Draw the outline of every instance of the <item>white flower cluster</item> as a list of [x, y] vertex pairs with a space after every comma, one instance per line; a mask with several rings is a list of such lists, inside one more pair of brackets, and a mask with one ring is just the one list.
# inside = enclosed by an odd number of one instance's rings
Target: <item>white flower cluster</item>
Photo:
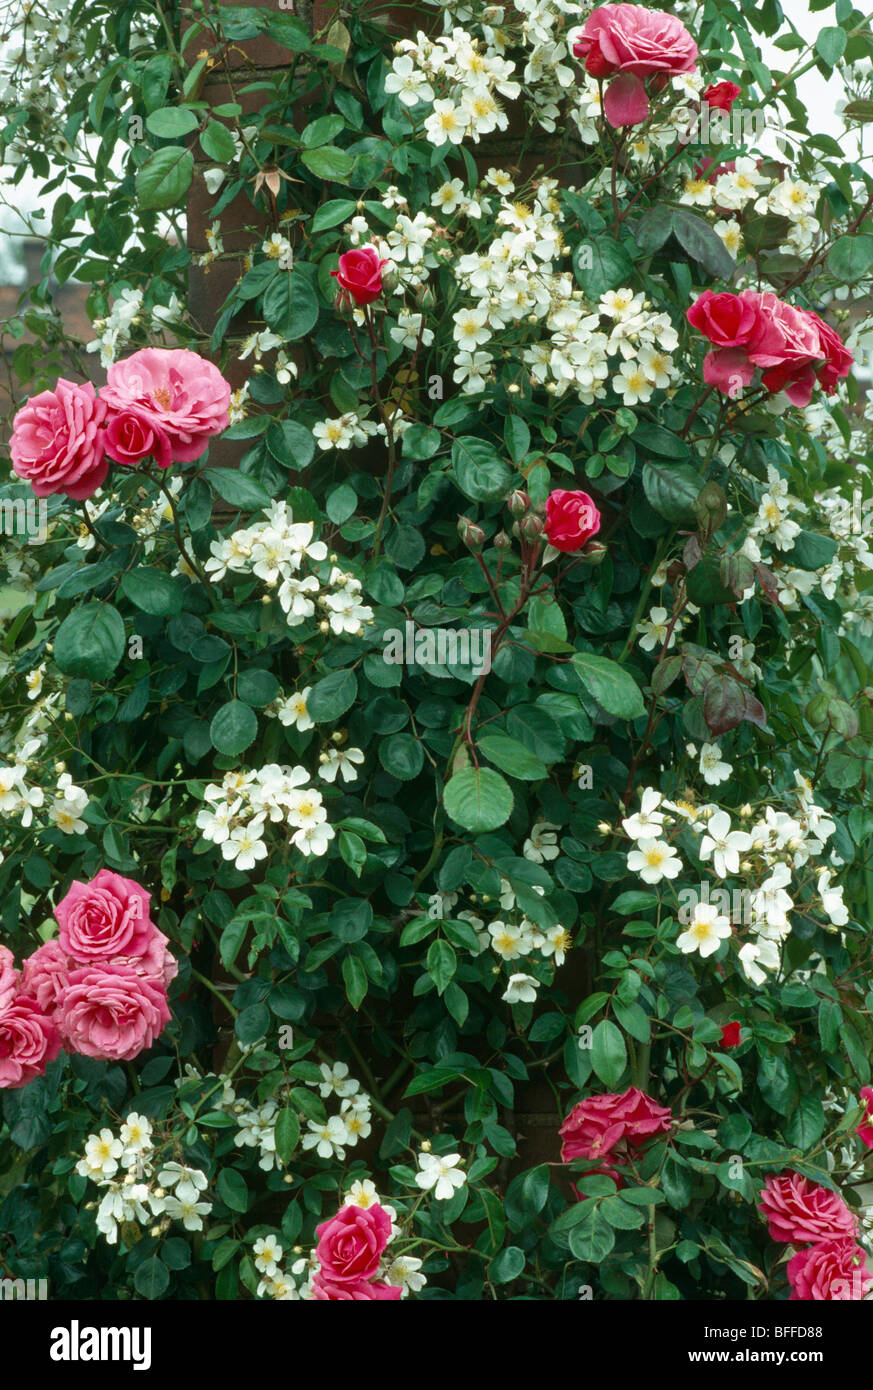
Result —
[[476, 142], [483, 136], [508, 127], [508, 119], [499, 99], [515, 100], [521, 93], [520, 83], [513, 77], [515, 64], [505, 59], [491, 45], [484, 48], [480, 42], [462, 29], [457, 29], [432, 41], [420, 30], [415, 40], [402, 40], [395, 44], [396, 57], [385, 81], [386, 90], [409, 108], [425, 102], [433, 108], [423, 123], [428, 140], [439, 148], [447, 144], [459, 145], [466, 137]]
[[[17, 750], [8, 764], [0, 764], [0, 816], [17, 818], [25, 829], [30, 827], [34, 819], [34, 812], [39, 811], [47, 818], [47, 822], [66, 834], [85, 834], [87, 827], [81, 816], [90, 802], [87, 793], [73, 783], [71, 775], [63, 769], [63, 764], [56, 764], [56, 781], [53, 795], [47, 800], [43, 786], [32, 784], [33, 764], [43, 745], [44, 737], [27, 739]], [[58, 700], [58, 695], [46, 697], [33, 713], [37, 719], [45, 712], [49, 702]], [[38, 688], [30, 697], [35, 698], [39, 693]]]
[[369, 1137], [371, 1130], [371, 1097], [362, 1090], [358, 1081], [349, 1075], [349, 1067], [343, 1062], [337, 1062], [332, 1065], [320, 1064], [321, 1082], [306, 1082], [318, 1090], [323, 1100], [334, 1097], [340, 1101], [340, 1110], [322, 1122], [311, 1119], [307, 1119], [307, 1132], [302, 1136], [301, 1147], [305, 1150], [313, 1150], [317, 1156], [326, 1159], [334, 1158], [343, 1161], [347, 1147], [354, 1147], [360, 1139]]
[[208, 1184], [205, 1173], [171, 1160], [159, 1165], [154, 1157], [151, 1121], [131, 1111], [121, 1126], [117, 1135], [108, 1127], [88, 1137], [83, 1156], [76, 1165], [76, 1173], [94, 1182], [103, 1193], [97, 1208], [96, 1225], [110, 1246], [117, 1243], [119, 1225], [131, 1222], [145, 1225], [160, 1217], [159, 1225], [151, 1230], [154, 1235], [166, 1229], [172, 1221], [180, 1221], [187, 1231], [203, 1230], [203, 1217], [211, 1211], [211, 1200], [203, 1196]]
[[[735, 829], [729, 811], [712, 804], [697, 806], [685, 800], [669, 801], [656, 788], [643, 789], [639, 811], [621, 821], [623, 831], [635, 844], [627, 856], [627, 868], [646, 884], [655, 885], [664, 880], [677, 880], [687, 870], [675, 847], [663, 837], [670, 826], [689, 829], [699, 836], [695, 857], [709, 867], [717, 881], [738, 875], [758, 885], [747, 894], [748, 910], [743, 904], [742, 915], [752, 934], [737, 952], [745, 977], [755, 984], [763, 984], [767, 971], [776, 971], [782, 966], [780, 948], [791, 931], [789, 913], [795, 909], [795, 900], [787, 890], [798, 871], [809, 865], [813, 875], [807, 875], [801, 887], [815, 879], [815, 890], [803, 908], [813, 907], [824, 914], [827, 930], [836, 930], [849, 921], [841, 887], [832, 885], [832, 869], [812, 866], [809, 861], [824, 854], [827, 842], [835, 833], [835, 823], [814, 800], [810, 781], [795, 771], [796, 801], [792, 814], [768, 805], [747, 830]], [[731, 915], [707, 897], [695, 903], [685, 930], [679, 933], [677, 944], [682, 953], [709, 957], [732, 935]], [[743, 808], [740, 814], [751, 821], [751, 808]], [[704, 745], [717, 756], [718, 745]]]
[[[327, 574], [311, 572], [316, 566], [329, 561], [325, 543], [314, 539], [313, 522], [295, 522], [287, 502], [277, 500], [267, 511], [265, 521], [255, 523], [211, 544], [211, 555], [203, 568], [216, 583], [228, 573], [254, 574], [271, 589], [275, 589], [289, 627], [296, 627], [316, 614], [316, 602], [323, 610], [322, 630], [337, 635], [358, 636], [373, 618], [373, 610], [361, 602], [361, 583], [356, 577], [331, 564]], [[304, 561], [309, 561], [310, 573], [304, 573]]]
[[302, 766], [284, 767], [268, 764], [256, 770], [227, 772], [221, 784], [209, 784], [204, 791], [205, 806], [197, 813], [196, 824], [205, 839], [221, 846], [222, 856], [241, 871], [250, 870], [269, 853], [264, 833], [267, 822], [285, 824], [290, 831], [290, 843], [306, 856], [325, 854], [335, 833], [327, 818], [320, 792], [308, 786], [310, 775]]
[[98, 334], [96, 339], [86, 345], [86, 350], [90, 353], [99, 352], [101, 366], [108, 367], [116, 361], [121, 350], [130, 342], [132, 326], [145, 326], [153, 332], [160, 332], [178, 322], [183, 318], [183, 306], [174, 292], [167, 306], [155, 305], [148, 311], [143, 310], [144, 291], [139, 288], [122, 288], [114, 299], [110, 312], [106, 318], [94, 320], [94, 327]]

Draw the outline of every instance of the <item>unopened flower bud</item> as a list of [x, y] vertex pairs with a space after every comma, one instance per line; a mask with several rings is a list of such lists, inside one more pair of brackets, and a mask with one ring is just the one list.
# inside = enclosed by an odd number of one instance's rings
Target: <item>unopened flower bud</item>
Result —
[[520, 532], [524, 540], [530, 542], [538, 540], [542, 533], [544, 528], [543, 518], [531, 513], [522, 518], [519, 524]]
[[530, 510], [531, 504], [531, 500], [528, 494], [522, 489], [515, 489], [507, 499], [507, 506], [512, 515], [516, 517], [522, 517]]
[[458, 519], [457, 527], [459, 536], [467, 549], [474, 553], [481, 551], [485, 538], [483, 529], [467, 517], [462, 515]]
[[601, 564], [607, 552], [607, 546], [601, 542], [595, 540], [591, 540], [583, 547], [577, 558], [584, 564], [591, 566], [595, 566]]
[[502, 530], [495, 535], [493, 542], [494, 547], [500, 550], [505, 550], [511, 548], [511, 540], [505, 531]]

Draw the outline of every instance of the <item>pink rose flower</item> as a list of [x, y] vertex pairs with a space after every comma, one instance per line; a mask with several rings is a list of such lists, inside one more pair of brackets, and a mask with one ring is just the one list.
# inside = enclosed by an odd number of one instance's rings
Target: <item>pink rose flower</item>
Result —
[[60, 928], [58, 939], [63, 950], [81, 964], [97, 961], [106, 961], [116, 956], [144, 956], [150, 949], [155, 928], [149, 916], [150, 894], [134, 881], [103, 868], [88, 885], [75, 880], [63, 900], [54, 909]]
[[98, 398], [91, 383], [79, 385], [60, 378], [54, 391], [45, 391], [31, 398], [14, 417], [10, 451], [15, 474], [30, 483], [38, 498], [61, 493], [77, 501], [89, 498], [103, 482], [108, 471], [104, 448], [105, 403]]
[[698, 54], [697, 45], [679, 18], [638, 4], [603, 5], [591, 12], [573, 47], [574, 54], [584, 60], [586, 71], [598, 78], [613, 78], [605, 92], [604, 114], [613, 127], [641, 124], [648, 116], [649, 104], [643, 80], [653, 76], [659, 78], [659, 90], [667, 76], [694, 71]]
[[82, 966], [71, 972], [67, 988], [61, 998], [56, 1015], [65, 1046], [70, 1051], [105, 1060], [131, 1060], [152, 1045], [170, 1019], [165, 992], [153, 979], [139, 974], [128, 966], [112, 964]]
[[817, 1243], [795, 1254], [788, 1262], [787, 1274], [791, 1290], [790, 1301], [859, 1301], [865, 1298], [873, 1282], [866, 1269], [865, 1251], [850, 1237]]
[[824, 322], [814, 311], [808, 310], [807, 315], [813, 322], [819, 331], [819, 354], [824, 360], [823, 365], [815, 370], [819, 383], [827, 394], [833, 394], [837, 380], [846, 378], [854, 361], [853, 355], [833, 328]]
[[178, 974], [178, 962], [168, 949], [169, 939], [157, 927], [153, 926], [143, 954], [121, 954], [110, 957], [110, 963], [129, 966], [139, 974], [150, 978], [165, 989]]
[[[106, 386], [101, 389], [101, 398], [113, 413], [134, 414], [140, 422], [167, 438], [171, 462], [191, 462], [203, 456], [211, 437], [222, 432], [229, 425], [230, 385], [213, 364], [190, 350], [146, 348], [109, 367]], [[159, 460], [164, 467], [165, 454]]]
[[873, 1148], [873, 1087], [863, 1087], [860, 1093], [861, 1099], [866, 1102], [867, 1108], [866, 1116], [857, 1129], [856, 1132], [864, 1145], [869, 1148]]
[[856, 1232], [856, 1219], [841, 1197], [836, 1193], [811, 1182], [798, 1173], [789, 1171], [777, 1176], [768, 1176], [762, 1189], [759, 1209], [768, 1220], [770, 1237], [774, 1240], [796, 1245], [801, 1243], [836, 1240], [842, 1237], [854, 1237]]
[[583, 491], [570, 491], [558, 489], [549, 494], [546, 504], [545, 534], [550, 545], [564, 552], [577, 552], [600, 528], [601, 516], [591, 497]]
[[14, 957], [12, 952], [8, 947], [0, 945], [0, 1010], [11, 1001], [18, 989], [20, 977], [20, 971], [14, 967]]
[[67, 985], [70, 971], [77, 968], [77, 963], [67, 953], [58, 940], [51, 940], [38, 948], [24, 961], [22, 969], [22, 992], [34, 998], [46, 1016], [52, 1016]]
[[313, 1299], [319, 1301], [395, 1301], [401, 1299], [402, 1291], [401, 1286], [393, 1286], [373, 1281], [362, 1280], [351, 1283], [338, 1283], [326, 1280], [320, 1272], [313, 1277], [312, 1286]]
[[380, 257], [377, 248], [370, 245], [350, 250], [339, 257], [338, 268], [330, 274], [336, 279], [342, 295], [349, 296], [359, 305], [366, 305], [379, 298], [383, 290], [382, 268], [386, 262]]
[[[661, 1106], [638, 1088], [630, 1087], [625, 1093], [588, 1097], [573, 1107], [559, 1131], [563, 1140], [561, 1155], [563, 1163], [578, 1158], [597, 1160], [609, 1156], [610, 1163], [626, 1162], [628, 1144], [636, 1149], [655, 1134], [669, 1132], [672, 1124], [672, 1112]], [[611, 1152], [622, 1141], [624, 1152], [614, 1157]]]
[[154, 421], [142, 417], [134, 410], [110, 411], [107, 421], [105, 440], [107, 455], [120, 465], [134, 466], [151, 454], [160, 468], [167, 468], [173, 461], [170, 440]]
[[328, 1282], [342, 1284], [354, 1284], [371, 1279], [378, 1269], [379, 1259], [387, 1243], [391, 1229], [391, 1220], [381, 1205], [377, 1203], [365, 1209], [351, 1204], [343, 1207], [336, 1215], [316, 1228], [318, 1239], [315, 1253], [320, 1265], [323, 1278]]
[[17, 1089], [45, 1073], [47, 1063], [57, 1057], [61, 1047], [61, 1036], [54, 1022], [43, 1013], [35, 1000], [20, 993], [0, 1009], [0, 1089]]

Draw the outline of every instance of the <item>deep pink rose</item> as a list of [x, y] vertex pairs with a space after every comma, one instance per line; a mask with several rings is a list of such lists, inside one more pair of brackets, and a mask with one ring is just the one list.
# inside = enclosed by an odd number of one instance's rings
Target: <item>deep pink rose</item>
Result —
[[727, 79], [718, 83], [710, 85], [702, 94], [701, 100], [711, 108], [723, 110], [729, 113], [734, 103], [741, 94], [741, 87]]
[[178, 974], [178, 962], [168, 949], [169, 939], [157, 927], [152, 927], [144, 951], [140, 954], [124, 954], [112, 955], [109, 963], [127, 965], [139, 974], [150, 977], [165, 989]]
[[822, 319], [812, 310], [806, 311], [808, 318], [812, 320], [818, 330], [820, 343], [819, 356], [824, 359], [823, 365], [816, 369], [816, 375], [820, 384], [827, 394], [832, 394], [837, 381], [846, 378], [854, 361], [853, 355], [833, 328]]
[[44, 1075], [47, 1063], [57, 1057], [61, 1047], [61, 1036], [54, 1022], [44, 1014], [35, 1000], [20, 993], [0, 1009], [0, 1089], [15, 1089], [25, 1085], [36, 1077]]
[[757, 305], [743, 296], [725, 292], [717, 293], [706, 289], [686, 312], [687, 321], [700, 330], [715, 347], [728, 347], [743, 346], [747, 343], [757, 324]]
[[600, 528], [601, 518], [599, 511], [590, 496], [583, 491], [570, 491], [558, 489], [549, 494], [546, 504], [546, 515], [545, 532], [549, 544], [564, 552], [577, 552]]
[[649, 105], [643, 79], [656, 76], [663, 80], [669, 75], [694, 71], [698, 52], [697, 45], [679, 19], [663, 12], [632, 4], [604, 5], [592, 11], [573, 47], [573, 53], [584, 61], [586, 70], [597, 78], [612, 78], [605, 95], [604, 112], [609, 123], [615, 127], [639, 124], [648, 116]]
[[850, 1237], [817, 1243], [795, 1254], [788, 1262], [787, 1274], [791, 1290], [790, 1301], [859, 1301], [865, 1298], [873, 1282], [866, 1269], [865, 1251]]
[[[669, 1131], [672, 1123], [671, 1110], [661, 1106], [638, 1088], [630, 1087], [625, 1093], [588, 1097], [573, 1107], [559, 1131], [563, 1140], [561, 1161], [568, 1162], [576, 1158], [601, 1159], [609, 1155], [609, 1164], [625, 1162], [628, 1146], [639, 1147], [652, 1135]], [[623, 1153], [613, 1157], [612, 1149], [623, 1140]]]
[[373, 1281], [361, 1280], [355, 1282], [337, 1283], [324, 1278], [320, 1272], [314, 1276], [312, 1283], [313, 1299], [320, 1301], [395, 1301], [401, 1299], [403, 1288]]
[[873, 1087], [863, 1087], [860, 1093], [861, 1099], [866, 1102], [867, 1112], [856, 1132], [864, 1145], [869, 1148], [873, 1148]]
[[120, 465], [134, 466], [148, 456], [153, 456], [160, 467], [167, 468], [173, 461], [169, 437], [154, 422], [132, 410], [110, 411], [107, 420], [105, 440], [107, 455]]
[[78, 963], [69, 956], [58, 940], [51, 940], [38, 948], [24, 961], [22, 969], [22, 992], [34, 998], [47, 1016], [52, 1016], [60, 998], [67, 985], [70, 971], [76, 968]]
[[191, 462], [203, 456], [211, 437], [222, 432], [229, 425], [230, 385], [213, 364], [190, 350], [146, 348], [109, 367], [106, 386], [101, 389], [101, 398], [112, 412], [135, 414], [140, 421], [167, 438], [171, 462]]
[[97, 397], [92, 383], [79, 385], [60, 378], [54, 391], [45, 391], [31, 398], [14, 417], [10, 451], [15, 474], [30, 483], [38, 498], [61, 493], [75, 500], [88, 499], [104, 481], [109, 467], [105, 457], [103, 424], [107, 405]]
[[345, 1206], [333, 1217], [316, 1228], [318, 1239], [316, 1253], [324, 1279], [330, 1283], [355, 1284], [372, 1278], [378, 1269], [379, 1259], [387, 1243], [391, 1229], [391, 1220], [382, 1207], [377, 1203], [366, 1209], [352, 1204]]
[[370, 245], [350, 250], [339, 257], [337, 270], [330, 273], [336, 279], [342, 293], [352, 298], [357, 305], [365, 305], [375, 301], [383, 292], [382, 268], [386, 262], [380, 257], [376, 247]]
[[105, 1060], [131, 1060], [151, 1045], [171, 1018], [164, 989], [148, 976], [142, 976], [128, 966], [112, 964], [82, 966], [71, 972], [67, 988], [61, 998], [56, 1015], [66, 1048], [70, 1051]]
[[149, 916], [150, 894], [134, 881], [103, 868], [88, 885], [75, 880], [63, 900], [55, 907], [55, 915], [60, 926], [59, 941], [66, 953], [82, 964], [94, 961], [106, 961], [115, 956], [142, 956], [149, 950], [155, 928]]
[[762, 1190], [759, 1208], [769, 1222], [769, 1234], [773, 1240], [795, 1245], [807, 1242], [818, 1242], [856, 1236], [856, 1219], [841, 1197], [836, 1193], [811, 1182], [796, 1172], [788, 1171], [780, 1175], [767, 1177]]
[[19, 970], [15, 968], [13, 952], [7, 947], [0, 945], [0, 1010], [11, 1001], [18, 989], [20, 976]]

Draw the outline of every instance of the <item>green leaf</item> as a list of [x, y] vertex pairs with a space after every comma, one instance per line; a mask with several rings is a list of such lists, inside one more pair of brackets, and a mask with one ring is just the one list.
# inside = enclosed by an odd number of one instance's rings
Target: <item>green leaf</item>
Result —
[[313, 235], [333, 227], [342, 222], [348, 221], [356, 213], [356, 201], [348, 199], [334, 199], [322, 204], [316, 211], [309, 226]]
[[135, 180], [136, 197], [142, 210], [161, 210], [176, 206], [181, 202], [192, 181], [194, 168], [194, 157], [191, 151], [180, 146], [159, 148], [138, 171]]
[[442, 995], [455, 974], [457, 966], [457, 959], [455, 951], [448, 941], [439, 938], [431, 943], [427, 955], [427, 970], [436, 985], [438, 993]]
[[185, 136], [197, 128], [199, 121], [197, 114], [188, 107], [162, 107], [150, 113], [146, 118], [146, 127], [150, 133], [160, 139], [175, 139]]
[[215, 468], [205, 470], [203, 475], [218, 495], [225, 501], [243, 511], [254, 511], [271, 505], [272, 499], [269, 493], [254, 479], [236, 470]]
[[218, 121], [213, 119], [209, 121], [205, 129], [199, 137], [202, 149], [207, 158], [219, 164], [228, 164], [235, 158], [236, 148], [234, 138], [230, 130]]
[[224, 704], [214, 716], [210, 724], [210, 737], [214, 748], [220, 753], [230, 756], [235, 756], [241, 753], [255, 741], [258, 731], [258, 720], [250, 706], [239, 700], [231, 700]]
[[673, 235], [685, 251], [710, 275], [729, 281], [736, 268], [735, 263], [721, 240], [707, 223], [701, 218], [684, 208], [674, 208], [672, 226]]
[[354, 1009], [358, 1010], [368, 990], [369, 984], [366, 971], [360, 959], [356, 956], [347, 953], [342, 962], [342, 973], [347, 998]]
[[283, 1166], [287, 1166], [289, 1160], [297, 1146], [300, 1136], [300, 1125], [297, 1113], [293, 1108], [285, 1107], [280, 1111], [275, 1123], [275, 1134], [276, 1152]]
[[181, 612], [183, 599], [182, 585], [177, 579], [153, 567], [143, 566], [122, 575], [121, 588], [126, 597], [139, 609], [154, 616], [165, 617], [174, 616]]
[[873, 268], [873, 236], [867, 235], [839, 237], [834, 243], [827, 256], [827, 268], [843, 283], [853, 283], [860, 279]]
[[573, 254], [573, 266], [576, 279], [586, 298], [595, 302], [606, 292], [631, 283], [634, 272], [633, 263], [628, 252], [622, 245], [608, 237], [603, 237], [596, 240], [583, 241]]
[[257, 707], [266, 706], [280, 694], [281, 688], [279, 681], [270, 671], [258, 668], [250, 668], [239, 673], [236, 691], [238, 699], [247, 704]]
[[402, 781], [409, 781], [418, 776], [424, 764], [424, 750], [420, 741], [412, 734], [400, 732], [394, 734], [383, 741], [379, 748], [379, 759], [388, 773]]
[[815, 50], [826, 66], [833, 69], [845, 51], [847, 42], [847, 36], [844, 30], [837, 26], [828, 26], [821, 30], [815, 41]]
[[66, 674], [94, 681], [104, 681], [115, 671], [124, 653], [125, 630], [121, 614], [110, 604], [92, 601], [71, 612], [61, 624], [54, 641], [54, 660], [59, 669]]
[[600, 1264], [612, 1250], [615, 1240], [613, 1228], [602, 1213], [598, 1202], [589, 1199], [579, 1204], [583, 1209], [579, 1220], [574, 1224], [569, 1233], [569, 1243], [570, 1251], [576, 1259], [594, 1264]]
[[576, 653], [572, 659], [572, 664], [591, 695], [607, 712], [620, 719], [634, 719], [645, 713], [645, 706], [641, 692], [630, 674], [614, 661], [591, 653]]
[[602, 1020], [594, 1029], [591, 1046], [591, 1059], [594, 1072], [603, 1083], [612, 1090], [616, 1087], [627, 1066], [627, 1051], [623, 1035], [619, 1028], [609, 1020]]
[[695, 468], [688, 464], [674, 463], [648, 462], [643, 466], [642, 479], [644, 493], [651, 507], [668, 521], [678, 524], [693, 524], [697, 521], [695, 505], [704, 482]]
[[338, 670], [321, 679], [312, 687], [306, 701], [308, 714], [316, 722], [332, 722], [336, 720], [351, 707], [357, 697], [358, 685], [354, 670]]
[[508, 1283], [520, 1276], [525, 1267], [526, 1259], [524, 1251], [516, 1246], [509, 1246], [502, 1249], [489, 1266], [488, 1277], [494, 1284], [503, 1284]]
[[156, 1254], [141, 1263], [136, 1270], [133, 1281], [136, 1291], [145, 1299], [158, 1299], [165, 1293], [169, 1285], [169, 1273], [166, 1267]]
[[452, 449], [452, 473], [458, 487], [465, 496], [475, 501], [495, 501], [504, 497], [510, 488], [512, 480], [512, 469], [501, 459], [492, 443], [470, 436], [465, 436], [456, 440]]
[[329, 145], [318, 149], [304, 150], [301, 154], [301, 163], [319, 178], [328, 181], [345, 181], [353, 169], [355, 161], [354, 156], [334, 146]]
[[512, 813], [514, 802], [512, 791], [501, 775], [491, 769], [470, 767], [454, 774], [445, 787], [443, 799], [447, 814], [465, 829], [478, 833], [494, 830], [506, 822]]
[[496, 733], [480, 737], [477, 742], [477, 747], [485, 757], [504, 772], [521, 780], [538, 781], [548, 776], [548, 769], [542, 761], [521, 742], [504, 734]]
[[226, 968], [233, 964], [245, 938], [248, 930], [248, 924], [245, 919], [233, 918], [222, 931], [219, 943], [219, 954], [222, 962]]
[[219, 1197], [233, 1212], [245, 1213], [248, 1207], [249, 1195], [245, 1179], [239, 1171], [230, 1167], [225, 1167], [220, 1170], [215, 1187]]
[[318, 302], [314, 288], [308, 279], [297, 271], [282, 272], [273, 279], [265, 292], [263, 300], [263, 315], [268, 326], [286, 340], [294, 341], [309, 333], [318, 319]]

